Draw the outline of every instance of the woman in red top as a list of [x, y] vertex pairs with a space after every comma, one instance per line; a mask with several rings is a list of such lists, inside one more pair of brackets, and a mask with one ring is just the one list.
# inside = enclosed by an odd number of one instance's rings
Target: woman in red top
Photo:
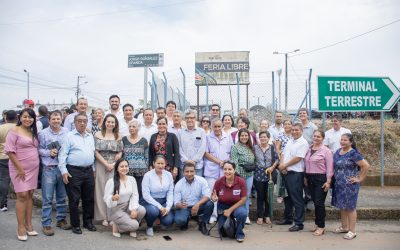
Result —
[[235, 174], [235, 170], [236, 166], [234, 162], [227, 161], [223, 163], [224, 176], [217, 180], [214, 186], [214, 189], [211, 198], [213, 202], [217, 202], [218, 217], [218, 225], [220, 229], [223, 226], [227, 218], [231, 216], [236, 219], [237, 226], [235, 235], [237, 242], [243, 242], [245, 237], [243, 230], [245, 222], [247, 215], [247, 211], [244, 205], [246, 201], [247, 197], [247, 192], [245, 180], [239, 176]]

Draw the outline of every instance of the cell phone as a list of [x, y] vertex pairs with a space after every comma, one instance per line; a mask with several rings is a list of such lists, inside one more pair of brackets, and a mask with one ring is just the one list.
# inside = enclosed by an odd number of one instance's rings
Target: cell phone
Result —
[[162, 237], [167, 241], [171, 241], [172, 239], [170, 236], [166, 235]]

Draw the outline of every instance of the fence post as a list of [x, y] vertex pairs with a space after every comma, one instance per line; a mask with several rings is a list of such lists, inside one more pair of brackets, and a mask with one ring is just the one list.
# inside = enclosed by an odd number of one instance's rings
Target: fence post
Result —
[[168, 82], [166, 77], [165, 72], [162, 72], [164, 79], [164, 94], [163, 92], [164, 100], [164, 106], [166, 109], [167, 97], [167, 90]]
[[209, 111], [209, 107], [208, 105], [209, 99], [209, 87], [207, 79], [207, 77], [205, 77], [206, 89], [206, 111], [208, 115]]
[[272, 124], [276, 123], [275, 122], [275, 88], [274, 75], [274, 71], [272, 71]]
[[308, 86], [308, 90], [309, 94], [308, 99], [309, 97], [309, 113], [311, 118], [309, 119], [312, 119], [312, 113], [311, 94], [312, 93], [311, 90], [311, 80], [312, 70], [310, 67], [309, 71]]
[[239, 117], [240, 103], [240, 83], [238, 73], [236, 73], [237, 89], [237, 117]]
[[186, 96], [186, 77], [184, 72], [181, 66], [180, 69], [180, 70], [183, 76], [183, 96], [184, 98], [183, 109], [184, 113], [186, 109], [186, 99], [187, 101]]
[[147, 91], [148, 75], [148, 67], [144, 67], [144, 88], [143, 107], [145, 110], [147, 107]]

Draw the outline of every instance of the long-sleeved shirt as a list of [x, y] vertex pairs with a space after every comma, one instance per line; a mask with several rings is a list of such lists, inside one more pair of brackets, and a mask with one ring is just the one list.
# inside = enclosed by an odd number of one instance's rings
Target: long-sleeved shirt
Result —
[[[80, 114], [77, 112], [70, 114], [65, 118], [64, 125], [64, 127], [68, 129], [68, 131], [73, 131], [75, 128], [74, 119], [77, 114]], [[88, 130], [91, 131], [92, 125], [92, 117], [91, 115], [87, 115], [88, 120], [87, 127]]]
[[203, 157], [206, 150], [206, 134], [202, 128], [194, 128], [190, 130], [186, 128], [180, 130], [177, 137], [178, 137], [180, 148], [180, 154], [182, 163], [181, 167], [183, 167], [184, 162], [188, 160], [192, 160], [196, 162], [196, 169], [203, 169]]
[[173, 191], [174, 187], [172, 174], [165, 170], [162, 171], [162, 175], [161, 180], [154, 169], [145, 174], [142, 181], [142, 194], [145, 201], [150, 204], [157, 207], [159, 209], [163, 208], [161, 204], [154, 199], [157, 198], [166, 198], [166, 207], [169, 211], [173, 204]]
[[303, 123], [303, 138], [307, 141], [309, 145], [311, 145], [313, 141], [313, 135], [314, 131], [318, 129], [318, 128], [313, 122], [309, 121], [305, 126]]
[[124, 203], [129, 202], [129, 209], [130, 211], [139, 209], [139, 197], [137, 184], [135, 178], [131, 176], [127, 176], [127, 179], [125, 185], [120, 181], [120, 185], [118, 195], [119, 193], [119, 200], [117, 201], [113, 201], [112, 198], [114, 194], [114, 182], [113, 178], [109, 179], [106, 184], [103, 199], [109, 209], [115, 207], [120, 204]]
[[143, 123], [139, 131], [139, 136], [143, 137], [149, 142], [152, 135], [158, 132], [158, 130], [157, 125], [156, 125], [152, 123], [149, 127], [146, 127], [145, 123], [144, 125]]
[[[231, 151], [233, 145], [233, 141], [230, 135], [223, 133], [222, 134], [219, 140], [212, 131], [211, 134], [207, 136], [206, 151], [208, 153], [220, 160], [223, 161], [229, 160]], [[204, 176], [217, 179], [223, 176], [223, 171], [219, 164], [204, 158]]]
[[[58, 165], [58, 157], [52, 157], [50, 156], [51, 148], [49, 148], [50, 143], [58, 142], [59, 146], [61, 147], [66, 136], [69, 131], [65, 128], [61, 126], [60, 131], [56, 132], [51, 129], [51, 127], [49, 127], [44, 129], [38, 133], [39, 145], [39, 155], [41, 159], [42, 164], [46, 166], [53, 165]], [[61, 148], [57, 148], [58, 152]]]
[[193, 182], [189, 183], [185, 177], [178, 181], [175, 186], [174, 193], [174, 205], [175, 205], [184, 201], [191, 207], [200, 201], [205, 196], [209, 198], [211, 197], [211, 192], [207, 182], [203, 177], [199, 176], [194, 176]]
[[333, 175], [333, 155], [330, 149], [326, 146], [322, 145], [318, 150], [313, 153], [312, 152], [312, 146], [311, 146], [306, 154], [304, 159], [305, 167], [305, 173], [320, 174], [326, 174], [327, 178], [330, 179]]
[[63, 143], [60, 151], [58, 157], [58, 166], [62, 174], [68, 173], [66, 166], [67, 164], [81, 167], [92, 166], [94, 171], [95, 148], [93, 136], [91, 133], [85, 132], [84, 137], [75, 129], [67, 134]]
[[245, 179], [254, 175], [254, 171], [250, 172], [245, 171], [245, 169], [241, 166], [249, 164], [255, 164], [255, 158], [254, 154], [250, 148], [246, 145], [239, 142], [232, 147], [231, 154], [231, 161], [235, 163], [236, 165], [236, 171], [241, 177]]

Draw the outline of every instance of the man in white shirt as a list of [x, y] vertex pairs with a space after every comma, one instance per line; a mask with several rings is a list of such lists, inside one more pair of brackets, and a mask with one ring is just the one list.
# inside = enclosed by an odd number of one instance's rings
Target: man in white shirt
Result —
[[304, 170], [304, 162], [303, 160], [308, 150], [309, 146], [302, 134], [303, 131], [302, 124], [297, 123], [292, 126], [292, 139], [289, 140], [283, 152], [279, 168], [284, 175], [285, 182], [288, 196], [284, 198], [285, 208], [284, 215], [284, 219], [276, 224], [281, 225], [292, 225], [292, 211], [294, 206], [295, 211], [294, 222], [296, 224], [288, 229], [292, 232], [302, 230], [304, 227], [303, 223], [304, 221], [304, 209], [305, 211], [303, 196]]
[[176, 109], [173, 113], [172, 118], [173, 119], [171, 123], [168, 120], [168, 132], [173, 133], [177, 135], [179, 131], [183, 128], [182, 125], [183, 114], [181, 111], [177, 110]]
[[143, 137], [148, 141], [146, 142], [150, 142], [150, 139], [153, 134], [158, 132], [158, 130], [157, 125], [153, 123], [153, 111], [150, 109], [145, 109], [143, 115], [144, 119], [144, 123], [142, 125], [140, 130], [139, 131], [139, 136]]
[[309, 120], [309, 114], [307, 109], [305, 108], [300, 108], [299, 111], [298, 115], [303, 127], [303, 135], [304, 139], [306, 139], [309, 145], [311, 145], [313, 141], [313, 132], [319, 128], [313, 123]]
[[120, 108], [120, 99], [118, 95], [112, 95], [109, 97], [110, 111], [109, 113], [113, 114], [117, 117], [118, 121], [122, 121], [122, 120], [124, 117], [123, 111]]
[[340, 144], [341, 136], [344, 134], [348, 133], [352, 134], [350, 130], [341, 126], [342, 122], [342, 115], [340, 114], [335, 114], [331, 117], [332, 127], [332, 128], [325, 132], [325, 138], [323, 142], [324, 146], [325, 145], [334, 153], [341, 147]]
[[275, 123], [270, 126], [268, 130], [270, 132], [272, 141], [275, 141], [280, 133], [284, 131], [283, 126], [283, 122], [282, 124], [283, 118], [283, 113], [280, 111], [276, 111], [275, 114]]
[[182, 170], [183, 166], [186, 162], [190, 162], [196, 166], [196, 175], [203, 176], [204, 169], [203, 162], [203, 158], [206, 148], [206, 136], [205, 131], [201, 128], [195, 126], [196, 122], [196, 111], [192, 110], [188, 110], [185, 114], [186, 126], [188, 127], [180, 130], [177, 136], [178, 138], [180, 147], [179, 150], [181, 158], [181, 171], [180, 178], [182, 178]]
[[122, 108], [123, 112], [123, 117], [122, 119], [118, 119], [119, 123], [119, 130], [121, 135], [124, 136], [128, 136], [129, 134], [129, 123], [134, 120], [136, 119], [133, 117], [134, 109], [133, 105], [132, 105], [128, 103], [122, 106], [124, 107]]

